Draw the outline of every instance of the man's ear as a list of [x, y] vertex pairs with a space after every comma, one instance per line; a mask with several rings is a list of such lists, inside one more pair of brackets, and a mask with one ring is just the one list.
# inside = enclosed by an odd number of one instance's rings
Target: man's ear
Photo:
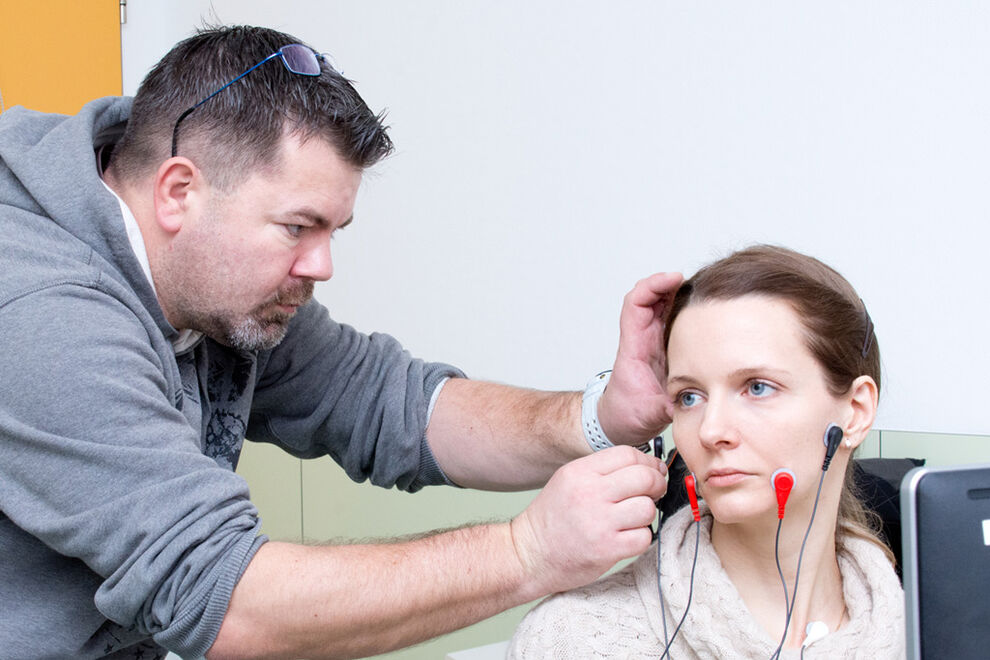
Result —
[[875, 420], [878, 403], [878, 388], [872, 377], [863, 375], [855, 379], [849, 391], [847, 400], [849, 407], [848, 415], [844, 429], [844, 446], [856, 448], [862, 443]]
[[176, 156], [168, 159], [162, 163], [156, 174], [154, 184], [154, 197], [155, 219], [161, 230], [168, 234], [174, 234], [180, 230], [186, 217], [204, 203], [206, 187], [201, 171], [187, 158]]

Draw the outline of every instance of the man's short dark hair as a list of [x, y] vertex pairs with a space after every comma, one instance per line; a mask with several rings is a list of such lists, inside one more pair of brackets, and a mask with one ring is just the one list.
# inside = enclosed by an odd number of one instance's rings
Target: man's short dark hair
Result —
[[[328, 141], [345, 161], [358, 169], [365, 169], [388, 155], [393, 148], [381, 115], [373, 113], [348, 80], [323, 61], [320, 76], [295, 75], [273, 58], [201, 105], [180, 124], [177, 155], [187, 155], [202, 169], [210, 182], [222, 189], [232, 189], [255, 170], [277, 166], [283, 135], [292, 134], [304, 139], [317, 138]], [[285, 45], [302, 42], [290, 35], [266, 28], [243, 26], [206, 28], [175, 46], [146, 76], [137, 93], [124, 137], [114, 151], [112, 165], [119, 176], [133, 181], [151, 174], [170, 155], [172, 128], [182, 112]]]

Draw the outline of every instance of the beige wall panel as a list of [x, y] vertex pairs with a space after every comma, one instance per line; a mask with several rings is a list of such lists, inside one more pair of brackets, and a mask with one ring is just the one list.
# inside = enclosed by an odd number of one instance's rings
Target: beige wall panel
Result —
[[990, 437], [975, 435], [923, 433], [919, 432], [883, 431], [881, 435], [881, 450], [883, 458], [902, 457], [926, 459], [926, 465], [933, 466], [980, 463], [990, 463]]
[[292, 541], [302, 541], [302, 529], [301, 461], [273, 445], [245, 441], [236, 471], [249, 483], [251, 500], [259, 510], [262, 523], [262, 531], [273, 540]]

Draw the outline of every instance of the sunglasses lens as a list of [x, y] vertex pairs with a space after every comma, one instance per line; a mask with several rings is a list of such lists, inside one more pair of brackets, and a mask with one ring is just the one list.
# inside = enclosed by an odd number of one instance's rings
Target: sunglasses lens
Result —
[[309, 48], [300, 44], [293, 44], [282, 47], [281, 51], [281, 55], [286, 66], [293, 73], [305, 75], [319, 75], [321, 72], [320, 64], [314, 52]]

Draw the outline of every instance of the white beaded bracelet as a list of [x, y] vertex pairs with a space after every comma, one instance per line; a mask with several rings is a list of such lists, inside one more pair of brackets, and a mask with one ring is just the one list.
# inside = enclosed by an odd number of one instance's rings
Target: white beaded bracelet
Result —
[[582, 401], [582, 426], [585, 437], [593, 451], [599, 451], [614, 446], [605, 434], [600, 424], [598, 413], [598, 403], [610, 379], [611, 371], [607, 370], [598, 374], [588, 382], [584, 391]]

